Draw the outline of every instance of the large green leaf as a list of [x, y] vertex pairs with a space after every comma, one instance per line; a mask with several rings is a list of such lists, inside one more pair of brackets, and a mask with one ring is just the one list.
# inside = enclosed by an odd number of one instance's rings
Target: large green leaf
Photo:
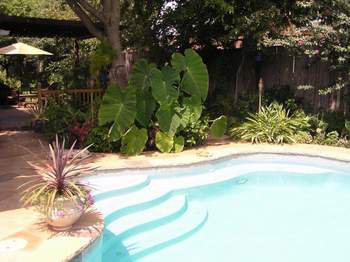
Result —
[[186, 59], [181, 53], [174, 53], [172, 56], [171, 64], [173, 68], [179, 72], [185, 71], [187, 66]]
[[202, 105], [200, 98], [194, 97], [190, 97], [188, 98], [184, 98], [183, 103], [183, 111], [181, 114], [181, 124], [184, 128], [185, 127], [191, 122], [195, 122], [201, 117], [202, 111], [203, 106]]
[[150, 91], [151, 84], [150, 79], [152, 69], [156, 68], [155, 64], [150, 64], [144, 59], [140, 59], [135, 63], [131, 77], [130, 76], [129, 86], [136, 89], [137, 96], [136, 109], [136, 120], [144, 127], [148, 127], [150, 121], [153, 115], [156, 108], [156, 103]]
[[141, 94], [137, 96], [136, 113], [136, 120], [144, 127], [148, 127], [149, 124], [151, 119], [154, 114], [156, 107], [156, 102], [150, 92], [151, 91], [145, 91], [141, 93]]
[[227, 117], [225, 116], [220, 116], [220, 117], [214, 120], [210, 128], [210, 133], [213, 138], [220, 138], [225, 134], [227, 127]]
[[163, 80], [165, 81], [167, 87], [170, 88], [177, 88], [178, 85], [180, 81], [180, 75], [178, 71], [169, 66], [164, 66], [161, 71], [162, 73]]
[[165, 74], [163, 78], [163, 72], [155, 68], [151, 71], [150, 79], [152, 91], [152, 94], [156, 101], [161, 105], [170, 104], [177, 100], [178, 96], [178, 91], [171, 85], [168, 84], [174, 81], [170, 79], [164, 80], [169, 75]]
[[174, 138], [174, 143], [173, 150], [175, 153], [182, 152], [184, 147], [184, 137], [180, 136]]
[[350, 135], [350, 121], [348, 120], [346, 120], [345, 123], [345, 128], [347, 132], [348, 135]]
[[177, 53], [173, 54], [171, 63], [174, 68], [179, 72], [184, 72], [184, 74], [181, 83], [181, 87], [183, 91], [193, 96], [201, 97], [203, 102], [207, 99], [209, 81], [208, 72], [206, 67], [201, 58], [195, 51], [191, 49], [186, 49], [184, 55]]
[[129, 82], [129, 86], [134, 87], [141, 93], [146, 90], [150, 87], [150, 73], [153, 68], [157, 68], [155, 64], [149, 64], [147, 60], [145, 59], [141, 59], [137, 61], [133, 67], [133, 69]]
[[175, 106], [172, 104], [169, 105], [167, 104], [165, 105], [161, 105], [156, 114], [160, 129], [171, 136], [173, 136], [176, 132], [179, 126], [180, 126], [181, 120], [177, 113], [175, 111]]
[[128, 130], [122, 138], [121, 143], [122, 141], [121, 151], [123, 154], [130, 155], [137, 155], [141, 153], [144, 149], [146, 143], [148, 139], [147, 130], [143, 128], [142, 129], [138, 129], [135, 125]]
[[123, 131], [122, 133], [122, 131], [118, 125], [114, 124], [113, 124], [109, 131], [109, 139], [111, 139], [111, 141], [115, 142], [119, 140], [120, 140], [120, 139], [124, 133]]
[[168, 153], [172, 150], [174, 143], [174, 141], [173, 136], [169, 136], [168, 134], [161, 132], [157, 132], [156, 137], [156, 147], [162, 152]]
[[134, 88], [129, 88], [125, 90], [121, 90], [117, 85], [111, 85], [107, 90], [103, 98], [102, 103], [99, 110], [99, 125], [103, 126], [108, 123], [113, 123], [116, 129], [123, 133], [133, 124], [136, 116], [136, 96]]

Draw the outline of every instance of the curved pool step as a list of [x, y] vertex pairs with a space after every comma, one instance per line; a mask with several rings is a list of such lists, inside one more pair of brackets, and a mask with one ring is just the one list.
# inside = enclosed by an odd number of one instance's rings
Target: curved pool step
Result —
[[83, 179], [82, 182], [88, 183], [93, 189], [92, 193], [96, 201], [100, 201], [107, 198], [114, 196], [119, 195], [130, 193], [141, 189], [147, 186], [150, 182], [150, 178], [147, 176], [139, 175], [135, 176], [113, 175], [101, 175], [97, 176], [87, 179]]
[[138, 259], [144, 256], [152, 253], [186, 239], [197, 232], [205, 223], [208, 217], [208, 211], [197, 202], [190, 202], [188, 205], [187, 211], [180, 217], [173, 221], [153, 229], [130, 237], [122, 241], [123, 245], [128, 251], [129, 255], [134, 259]]
[[157, 183], [150, 182], [152, 183], [140, 190], [124, 195], [116, 196], [96, 202], [95, 205], [99, 211], [103, 214], [105, 221], [105, 226], [107, 226], [117, 219], [123, 216], [149, 208], [160, 204], [168, 199], [171, 195], [171, 191], [165, 188], [161, 188]]
[[123, 239], [131, 235], [136, 232], [140, 232], [145, 231], [151, 229], [156, 226], [166, 223], [175, 219], [180, 216], [186, 211], [187, 207], [187, 203], [186, 196], [181, 195], [169, 197], [169, 199], [154, 207], [141, 211], [124, 216], [114, 221], [109, 225], [108, 224], [107, 229], [119, 237]]
[[107, 252], [109, 248], [113, 248], [113, 243], [116, 239], [121, 240], [131, 236], [131, 235], [143, 232], [164, 224], [174, 220], [184, 214], [187, 209], [187, 200], [185, 196], [181, 195], [177, 195], [171, 197], [167, 200], [156, 206], [151, 208], [124, 216], [114, 221], [105, 228], [106, 232], [104, 239], [104, 248], [103, 252]]
[[169, 198], [174, 192], [194, 188], [213, 185], [236, 179], [240, 175], [232, 170], [226, 173], [216, 172], [209, 173], [199, 176], [191, 176], [178, 178], [162, 179], [154, 179], [145, 187], [137, 191], [126, 194], [125, 195], [115, 196], [96, 202], [96, 206], [103, 215], [105, 219], [105, 225], [107, 226], [117, 219], [125, 215], [152, 207], [161, 203]]

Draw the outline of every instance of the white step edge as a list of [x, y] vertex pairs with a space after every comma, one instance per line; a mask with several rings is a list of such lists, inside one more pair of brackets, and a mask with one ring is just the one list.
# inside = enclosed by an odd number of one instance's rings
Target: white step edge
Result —
[[124, 246], [128, 249], [129, 253], [134, 259], [139, 257], [168, 246], [177, 242], [185, 239], [195, 232], [207, 221], [208, 213], [206, 209], [202, 207], [199, 203], [195, 202], [189, 202], [187, 210], [182, 216], [175, 220], [169, 223], [156, 228], [133, 236], [122, 241]]
[[160, 220], [171, 216], [172, 215], [177, 213], [182, 210], [184, 212], [187, 207], [187, 201], [185, 196], [181, 195], [175, 195], [158, 205], [154, 207], [149, 208], [145, 210], [130, 214], [122, 217], [116, 220], [105, 228], [110, 231], [116, 235], [120, 235], [119, 236], [127, 231], [139, 226], [148, 224], [154, 221]]
[[99, 176], [96, 176], [89, 179], [84, 179], [83, 181], [93, 188], [93, 192], [92, 192], [94, 196], [101, 194], [111, 191], [121, 191], [138, 186], [139, 185], [148, 184], [150, 180], [148, 176], [139, 175], [131, 176], [133, 175], [128, 176], [108, 175], [103, 175]]
[[163, 198], [166, 200], [167, 196], [176, 191], [181, 190], [199, 187], [225, 182], [233, 179], [239, 176], [240, 174], [230, 171], [229, 173], [214, 172], [199, 176], [192, 176], [167, 179], [153, 179], [149, 185], [138, 191], [130, 193], [125, 195], [113, 197], [99, 201], [95, 204], [99, 211], [103, 214], [105, 218], [110, 215], [121, 211], [124, 209], [149, 203], [156, 200]]
[[109, 233], [107, 238], [104, 238], [103, 253], [108, 252], [110, 248], [113, 248], [113, 244], [116, 239], [119, 241], [128, 237], [134, 234], [150, 230], [158, 226], [169, 222], [181, 216], [187, 209], [187, 200], [185, 196], [181, 195], [177, 195], [170, 198], [161, 204], [151, 208], [139, 212], [124, 216], [112, 222], [106, 229]]
[[118, 196], [113, 197], [96, 202], [95, 205], [100, 212], [106, 217], [114, 213], [122, 210], [125, 208], [131, 207], [148, 203], [159, 198], [165, 197], [169, 192], [167, 189], [160, 188], [156, 183], [151, 182], [148, 186], [138, 191], [124, 195]]

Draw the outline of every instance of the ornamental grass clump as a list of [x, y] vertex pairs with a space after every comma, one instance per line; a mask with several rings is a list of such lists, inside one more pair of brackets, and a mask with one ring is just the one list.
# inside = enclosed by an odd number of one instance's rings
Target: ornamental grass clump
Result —
[[47, 153], [47, 160], [41, 165], [30, 164], [38, 172], [34, 175], [23, 177], [30, 178], [30, 181], [23, 184], [21, 188], [29, 186], [23, 193], [22, 200], [25, 205], [33, 205], [38, 206], [42, 211], [46, 212], [55, 205], [55, 201], [62, 199], [68, 199], [82, 206], [82, 208], [90, 206], [93, 202], [90, 193], [91, 189], [88, 185], [78, 181], [78, 176], [92, 172], [95, 168], [87, 164], [87, 160], [89, 159], [88, 146], [81, 150], [74, 150], [75, 142], [72, 145], [67, 151], [65, 148], [65, 140], [61, 143], [56, 135], [56, 140], [51, 144], [49, 146], [49, 150]]
[[303, 143], [308, 142], [311, 136], [308, 132], [309, 126], [309, 118], [302, 112], [295, 112], [294, 114], [290, 114], [289, 110], [284, 109], [282, 105], [273, 102], [270, 106], [262, 107], [261, 112], [250, 114], [249, 115], [241, 126], [231, 129], [230, 133], [232, 137], [245, 141], [248, 141], [254, 143], [275, 143], [279, 144], [286, 143], [294, 143], [298, 142]]

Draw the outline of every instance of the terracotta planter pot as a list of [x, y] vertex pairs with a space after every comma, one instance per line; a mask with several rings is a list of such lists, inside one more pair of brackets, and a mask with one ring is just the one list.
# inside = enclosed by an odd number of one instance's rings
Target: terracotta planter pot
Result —
[[65, 231], [70, 229], [73, 225], [80, 218], [84, 211], [83, 204], [81, 200], [77, 199], [73, 200], [65, 198], [57, 198], [52, 208], [49, 209], [46, 215], [46, 219], [48, 224], [50, 225], [53, 230], [58, 231]]
[[34, 120], [33, 120], [31, 124], [34, 131], [39, 133], [42, 132], [45, 125], [47, 121], [43, 119], [36, 119]]

